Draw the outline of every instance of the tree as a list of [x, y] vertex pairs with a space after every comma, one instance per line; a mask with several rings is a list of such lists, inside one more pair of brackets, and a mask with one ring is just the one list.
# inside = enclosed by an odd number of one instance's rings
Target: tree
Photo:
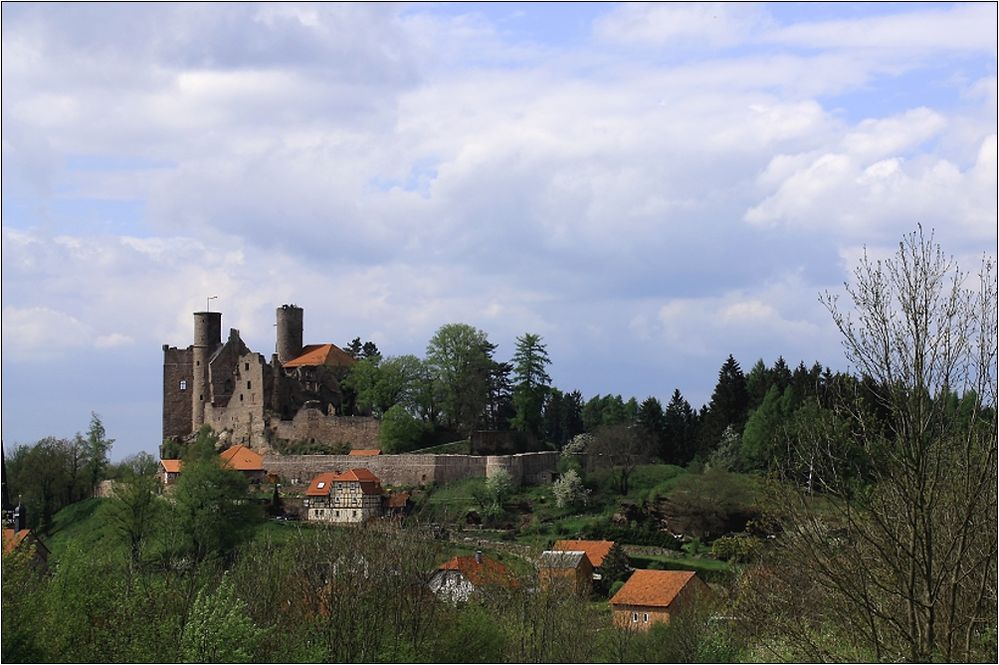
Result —
[[730, 354], [719, 371], [719, 378], [711, 398], [701, 433], [700, 452], [702, 456], [708, 455], [719, 440], [723, 431], [731, 424], [740, 435], [746, 419], [749, 397], [746, 386], [746, 380], [737, 361]]
[[739, 454], [741, 465], [748, 469], [766, 469], [771, 462], [778, 461], [774, 458], [778, 453], [780, 435], [782, 426], [789, 420], [793, 413], [792, 400], [792, 388], [789, 386], [782, 391], [778, 385], [774, 384], [770, 388], [759, 407], [753, 411], [747, 422], [742, 436]]
[[515, 415], [511, 423], [513, 429], [537, 436], [541, 436], [543, 421], [542, 411], [550, 386], [551, 380], [546, 368], [550, 363], [550, 358], [540, 336], [532, 333], [526, 333], [516, 339], [516, 348], [512, 361], [514, 377], [514, 386], [512, 398]]
[[408, 413], [402, 406], [397, 404], [389, 409], [383, 417], [379, 431], [379, 443], [384, 453], [403, 453], [418, 448], [422, 443], [428, 432], [428, 426]]
[[656, 453], [665, 460], [664, 452], [666, 431], [666, 419], [661, 402], [657, 398], [649, 396], [637, 409], [636, 420], [637, 425], [644, 430], [656, 445]]
[[181, 636], [181, 649], [185, 662], [251, 662], [256, 644], [263, 636], [263, 631], [255, 625], [247, 614], [246, 603], [237, 597], [232, 582], [224, 575], [222, 581], [214, 592], [205, 587], [199, 591]]
[[490, 373], [493, 363], [489, 354], [490, 344], [484, 332], [466, 324], [447, 324], [439, 328], [427, 345], [426, 362], [435, 380], [440, 384], [441, 410], [449, 425], [466, 434], [479, 427], [490, 398]]
[[654, 446], [647, 434], [639, 428], [619, 424], [602, 427], [595, 432], [587, 448], [588, 464], [602, 468], [609, 468], [616, 478], [617, 491], [623, 496], [628, 494], [630, 477], [638, 465], [648, 462]]
[[[822, 298], [842, 336], [846, 358], [863, 377], [861, 393], [876, 405], [880, 422], [872, 420], [870, 408], [859, 399], [840, 400], [861, 452], [869, 460], [870, 478], [857, 478], [842, 461], [847, 445], [833, 432], [815, 431], [793, 448], [802, 460], [815, 460], [816, 490], [823, 494], [823, 511], [814, 511], [812, 498], [799, 482], [788, 482], [781, 497], [787, 516], [782, 552], [826, 592], [820, 618], [865, 646], [876, 660], [980, 660], [996, 654], [984, 636], [996, 632], [996, 442], [996, 283], [992, 260], [984, 260], [977, 285], [965, 287], [966, 276], [920, 228], [902, 239], [893, 257], [875, 261], [864, 254], [846, 291], [849, 307], [842, 307], [839, 298], [826, 292]], [[968, 420], [955, 417], [947, 405], [953, 392], [969, 396]]]
[[584, 503], [589, 492], [585, 487], [579, 475], [575, 469], [570, 469], [552, 484], [552, 493], [558, 508], [563, 508], [567, 506], [571, 507], [580, 503]]
[[89, 494], [92, 496], [99, 482], [103, 479], [105, 470], [108, 464], [108, 454], [115, 440], [106, 438], [106, 430], [98, 414], [92, 412], [90, 425], [85, 442], [85, 457], [86, 461], [85, 468]]
[[664, 413], [664, 439], [665, 445], [661, 455], [665, 462], [680, 465], [685, 465], [691, 461], [695, 453], [696, 437], [697, 415], [678, 389], [676, 388]]
[[141, 563], [143, 546], [156, 528], [156, 521], [162, 507], [157, 493], [159, 480], [151, 475], [133, 475], [123, 480], [116, 481], [115, 491], [104, 507], [104, 519], [128, 546], [129, 560], [133, 569]]

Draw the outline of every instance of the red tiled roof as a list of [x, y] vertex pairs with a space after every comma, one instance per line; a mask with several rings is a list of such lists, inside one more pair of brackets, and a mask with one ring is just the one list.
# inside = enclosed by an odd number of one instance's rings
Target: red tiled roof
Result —
[[181, 473], [182, 460], [178, 459], [164, 459], [159, 461], [165, 472], [170, 473]]
[[505, 565], [487, 556], [481, 556], [481, 562], [477, 561], [475, 555], [456, 556], [439, 566], [438, 570], [451, 570], [460, 572], [473, 586], [493, 585], [514, 586], [515, 580]]
[[263, 471], [262, 456], [244, 445], [236, 444], [220, 454], [223, 465], [236, 470], [243, 471]]
[[349, 454], [351, 456], [376, 456], [381, 454], [381, 449], [352, 449]]
[[313, 366], [336, 366], [349, 367], [357, 362], [354, 358], [334, 344], [321, 344], [317, 345], [305, 345], [300, 355], [282, 365], [286, 368]]
[[585, 552], [593, 567], [598, 568], [603, 565], [604, 560], [614, 545], [614, 541], [574, 540], [558, 540], [551, 549], [558, 551], [581, 551]]
[[353, 468], [339, 475], [336, 480], [348, 481], [371, 482], [380, 483], [380, 479], [369, 470], [365, 468]]
[[331, 486], [333, 479], [337, 477], [337, 474], [330, 472], [321, 473], [312, 479], [306, 493], [307, 496], [328, 496], [330, 492]]
[[18, 547], [23, 542], [27, 536], [31, 533], [29, 529], [22, 529], [15, 532], [15, 530], [10, 528], [5, 528], [3, 531], [3, 553], [8, 554]]
[[640, 569], [634, 571], [632, 575], [610, 601], [611, 605], [631, 605], [661, 607], [667, 607], [672, 603], [683, 588], [694, 579], [695, 573], [691, 571], [673, 571]]

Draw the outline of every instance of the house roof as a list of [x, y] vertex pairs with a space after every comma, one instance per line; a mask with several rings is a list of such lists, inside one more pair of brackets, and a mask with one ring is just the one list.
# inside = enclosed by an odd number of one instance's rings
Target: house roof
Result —
[[313, 478], [306, 492], [306, 496], [328, 496], [331, 490], [333, 482], [356, 482], [360, 483], [362, 494], [375, 495], [384, 493], [377, 476], [365, 468], [354, 468], [342, 473], [328, 472], [321, 473]]
[[571, 551], [584, 551], [595, 569], [602, 566], [606, 557], [616, 543], [614, 541], [576, 540], [558, 540], [553, 546], [552, 550]]
[[611, 605], [630, 605], [660, 607], [667, 607], [672, 603], [683, 588], [695, 578], [695, 573], [691, 571], [678, 571], [638, 569], [634, 571], [632, 575], [610, 601]]
[[350, 456], [376, 456], [381, 454], [381, 449], [352, 449], [349, 453]]
[[313, 478], [306, 492], [306, 496], [325, 496], [329, 495], [333, 479], [338, 475], [332, 472], [326, 472], [319, 474]]
[[164, 459], [159, 461], [165, 472], [170, 473], [180, 473], [182, 464], [182, 460], [178, 459]]
[[285, 363], [282, 367], [289, 368], [315, 366], [349, 367], [357, 362], [354, 358], [334, 344], [305, 345], [301, 354]]
[[477, 562], [475, 554], [465, 556], [456, 556], [439, 566], [438, 570], [447, 571], [458, 571], [474, 586], [494, 585], [515, 586], [515, 581], [508, 568], [503, 564], [487, 556], [481, 556], [481, 560]]
[[35, 545], [40, 547], [47, 553], [48, 549], [41, 540], [36, 537], [30, 529], [23, 529], [16, 531], [11, 528], [3, 528], [3, 554], [9, 554], [22, 544], [29, 536]]
[[30, 530], [26, 529], [22, 529], [15, 532], [15, 530], [10, 528], [5, 528], [3, 531], [3, 553], [8, 554], [18, 547], [25, 538], [30, 534]]
[[249, 448], [240, 444], [237, 444], [222, 452], [219, 456], [224, 466], [241, 471], [263, 471], [262, 456]]
[[551, 550], [542, 552], [539, 562], [540, 567], [552, 569], [577, 569], [582, 563], [584, 559], [588, 562], [588, 558], [585, 552], [581, 551], [556, 551]]

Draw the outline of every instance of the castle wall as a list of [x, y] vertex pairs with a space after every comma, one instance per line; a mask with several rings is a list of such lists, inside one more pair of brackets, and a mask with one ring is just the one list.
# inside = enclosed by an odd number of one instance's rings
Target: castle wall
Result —
[[247, 353], [233, 359], [230, 374], [234, 379], [233, 389], [226, 406], [207, 405], [205, 409], [205, 421], [216, 431], [231, 430], [231, 442], [245, 444], [259, 452], [268, 450], [264, 407], [267, 402], [267, 387], [270, 368], [259, 353]]
[[330, 444], [350, 444], [353, 449], [370, 449], [381, 448], [378, 439], [380, 424], [376, 418], [327, 415], [318, 409], [302, 409], [297, 412], [292, 420], [272, 420], [270, 429], [271, 436], [290, 441], [320, 442]]
[[210, 405], [216, 407], [227, 405], [235, 390], [240, 379], [240, 357], [250, 352], [239, 336], [239, 331], [235, 329], [230, 329], [229, 337], [225, 344], [213, 354], [209, 362]]
[[532, 484], [550, 481], [557, 468], [559, 455], [554, 450], [506, 456], [438, 455], [385, 455], [361, 458], [344, 455], [264, 455], [263, 465], [268, 472], [278, 475], [286, 483], [307, 483], [320, 472], [342, 472], [352, 468], [367, 468], [385, 484], [414, 486], [434, 483], [447, 483], [470, 478], [483, 478], [501, 468], [510, 471], [514, 482]]
[[163, 439], [174, 436], [183, 437], [191, 432], [192, 417], [193, 365], [193, 353], [192, 346], [184, 349], [163, 345], [164, 358], [163, 367], [163, 396], [162, 433]]

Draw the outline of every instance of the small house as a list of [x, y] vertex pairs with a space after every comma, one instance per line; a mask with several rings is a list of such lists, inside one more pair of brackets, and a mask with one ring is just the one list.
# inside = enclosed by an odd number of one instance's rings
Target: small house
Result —
[[709, 591], [709, 587], [691, 571], [646, 570], [640, 569], [635, 571], [610, 601], [613, 613], [613, 623], [619, 627], [646, 630], [655, 622], [669, 623], [671, 616], [696, 599], [698, 595]]
[[544, 551], [541, 555], [539, 562], [539, 585], [541, 589], [560, 588], [581, 595], [588, 595], [591, 591], [592, 587], [593, 567], [586, 553], [582, 551], [556, 551]]
[[465, 602], [477, 591], [490, 587], [508, 587], [515, 586], [515, 580], [505, 565], [477, 551], [474, 555], [456, 556], [441, 565], [429, 580], [429, 589], [440, 598], [454, 602]]
[[159, 474], [165, 487], [175, 484], [181, 473], [182, 460], [178, 459], [160, 459], [160, 469]]
[[355, 468], [342, 473], [329, 472], [318, 474], [311, 482], [306, 492], [307, 520], [340, 523], [358, 523], [383, 515], [383, 499], [384, 491], [377, 476], [367, 469]]
[[244, 445], [238, 444], [232, 446], [221, 453], [219, 457], [223, 466], [241, 472], [251, 484], [258, 484], [265, 478], [266, 474], [263, 465], [263, 456]]
[[[603, 581], [608, 572], [614, 577], [622, 574], [628, 569], [628, 561], [627, 556], [615, 541], [601, 540], [559, 540], [554, 543], [552, 550], [561, 551], [581, 551], [585, 552], [593, 568], [593, 580]], [[612, 580], [608, 580], [605, 584], [609, 585]]]

